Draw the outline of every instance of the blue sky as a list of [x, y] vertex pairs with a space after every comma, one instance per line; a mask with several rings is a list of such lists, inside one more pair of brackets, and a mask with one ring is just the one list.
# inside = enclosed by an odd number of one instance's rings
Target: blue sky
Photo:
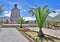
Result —
[[[31, 7], [36, 7], [36, 5], [41, 6], [45, 5], [46, 3], [48, 6], [48, 8], [55, 10], [60, 10], [60, 0], [0, 0], [0, 4], [2, 4], [5, 11], [5, 15], [9, 16], [10, 12], [11, 14], [11, 9], [13, 8], [15, 3], [18, 4], [18, 8], [20, 9], [21, 16], [26, 17], [30, 17], [35, 18], [33, 17], [32, 17], [30, 13], [28, 12]], [[54, 15], [53, 14], [53, 16], [54, 16]]]

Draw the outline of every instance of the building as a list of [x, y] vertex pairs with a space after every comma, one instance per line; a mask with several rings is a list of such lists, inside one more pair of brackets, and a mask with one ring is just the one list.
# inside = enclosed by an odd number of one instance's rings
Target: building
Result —
[[9, 21], [10, 18], [7, 16], [3, 16], [5, 17], [0, 17], [0, 21], [5, 22], [6, 22], [7, 19]]
[[52, 10], [52, 11], [48, 16], [46, 20], [52, 21], [57, 22], [55, 21], [60, 21], [60, 10]]
[[17, 8], [17, 4], [14, 4], [14, 8], [11, 10], [11, 14], [10, 21], [12, 24], [17, 24], [18, 22], [18, 17], [20, 17], [20, 9]]

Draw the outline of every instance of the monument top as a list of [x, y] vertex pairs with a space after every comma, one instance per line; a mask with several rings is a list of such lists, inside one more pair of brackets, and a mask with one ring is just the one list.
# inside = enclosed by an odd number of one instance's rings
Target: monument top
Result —
[[14, 4], [15, 7], [17, 7], [17, 4]]

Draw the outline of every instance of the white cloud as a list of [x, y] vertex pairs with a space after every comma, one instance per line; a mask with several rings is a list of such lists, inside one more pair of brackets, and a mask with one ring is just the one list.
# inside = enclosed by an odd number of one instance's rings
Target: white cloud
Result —
[[21, 6], [20, 5], [20, 10], [26, 12], [26, 9], [25, 9]]
[[5, 14], [6, 14], [9, 12], [7, 11], [2, 12]]
[[37, 20], [35, 18], [31, 17], [22, 17], [26, 20], [25, 21], [33, 20]]
[[22, 11], [26, 12], [26, 9], [22, 8], [21, 7]]
[[11, 13], [11, 11], [7, 12], [9, 11], [5, 11], [4, 15], [10, 17]]

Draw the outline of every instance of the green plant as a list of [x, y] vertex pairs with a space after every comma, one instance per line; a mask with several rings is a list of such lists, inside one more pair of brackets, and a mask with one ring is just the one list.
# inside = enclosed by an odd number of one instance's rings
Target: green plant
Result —
[[4, 22], [3, 22], [1, 18], [0, 23], [1, 26]]
[[[1, 4], [0, 7], [0, 14], [2, 17], [2, 14], [4, 10]], [[1, 22], [2, 22], [2, 18], [1, 17]]]
[[22, 23], [23, 25], [24, 21], [23, 17], [19, 17], [18, 20], [19, 25], [20, 23], [20, 28], [22, 28]]
[[55, 28], [57, 26], [59, 22], [54, 22], [53, 25]]
[[36, 17], [36, 21], [39, 28], [40, 29], [38, 35], [40, 37], [44, 37], [44, 33], [42, 32], [42, 28], [45, 21], [49, 13], [51, 12], [49, 8], [48, 10], [47, 7], [49, 6], [45, 5], [42, 7], [39, 6], [35, 8], [31, 8], [29, 12], [33, 15], [31, 16], [35, 16]]
[[29, 31], [24, 33], [26, 34], [37, 42], [55, 42], [57, 40], [57, 42], [59, 42], [60, 40], [58, 40], [54, 38], [50, 36], [45, 35], [45, 37], [43, 38], [39, 38], [37, 35], [39, 34], [36, 32]]
[[48, 29], [51, 24], [51, 22], [50, 21], [46, 21], [48, 27]]

